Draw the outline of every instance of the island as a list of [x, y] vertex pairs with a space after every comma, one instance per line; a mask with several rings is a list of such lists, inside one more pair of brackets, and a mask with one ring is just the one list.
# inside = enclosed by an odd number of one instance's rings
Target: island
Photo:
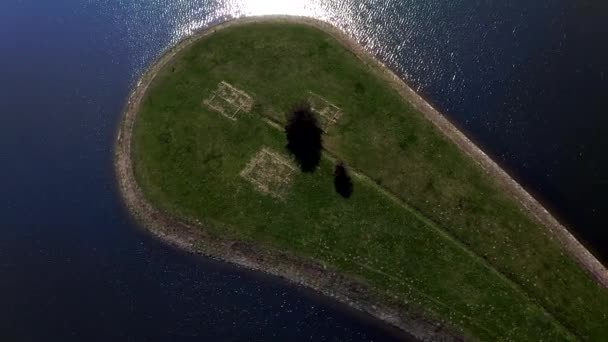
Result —
[[167, 51], [141, 78], [130, 95], [117, 136], [115, 165], [120, 191], [130, 212], [145, 228], [178, 247], [285, 278], [314, 289], [398, 327], [421, 340], [458, 340], [462, 339], [527, 341], [602, 340], [608, 336], [608, 276], [605, 268], [528, 193], [444, 117], [365, 50], [328, 23], [297, 17], [271, 16], [231, 20], [199, 32]]

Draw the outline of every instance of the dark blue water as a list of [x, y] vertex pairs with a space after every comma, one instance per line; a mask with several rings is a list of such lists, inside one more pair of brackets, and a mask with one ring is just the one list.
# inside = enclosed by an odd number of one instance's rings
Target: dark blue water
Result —
[[376, 53], [537, 194], [587, 243], [608, 258], [608, 205], [603, 196], [608, 189], [607, 118], [604, 104], [608, 88], [608, 6], [599, 1], [552, 1], [546, 4], [521, 0], [501, 1], [356, 1], [342, 2], [228, 1], [85, 1], [3, 0], [0, 9], [0, 339], [8, 341], [59, 340], [287, 340], [389, 340], [398, 336], [393, 331], [340, 305], [282, 281], [174, 250], [151, 238], [133, 224], [119, 201], [112, 169], [113, 140], [124, 102], [134, 81], [163, 50], [192, 30], [231, 16], [270, 13], [306, 14], [333, 21]]

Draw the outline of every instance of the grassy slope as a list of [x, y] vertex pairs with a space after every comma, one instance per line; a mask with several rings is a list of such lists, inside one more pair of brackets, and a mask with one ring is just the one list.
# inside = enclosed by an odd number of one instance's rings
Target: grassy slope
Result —
[[[600, 288], [546, 235], [544, 229], [529, 219], [510, 198], [505, 197], [485, 174], [372, 71], [325, 33], [299, 25], [266, 23], [225, 29], [194, 45], [160, 73], [143, 104], [135, 129], [135, 174], [147, 197], [156, 205], [174, 214], [202, 219], [223, 235], [257, 241], [325, 261], [344, 271], [362, 277], [381, 290], [415, 302], [482, 339], [551, 340], [578, 337], [596, 341], [608, 335], [607, 315], [608, 291]], [[262, 145], [284, 152], [285, 136], [258, 118], [265, 115], [283, 122], [285, 111], [294, 103], [305, 98], [308, 89], [321, 94], [345, 110], [342, 119], [325, 137], [325, 147], [333, 154], [373, 179], [374, 183], [356, 178], [353, 197], [345, 201], [333, 192], [331, 164], [326, 160], [314, 175], [298, 174], [288, 200], [282, 203], [257, 192], [237, 174]], [[221, 79], [251, 93], [257, 102], [254, 112], [234, 123], [200, 106], [204, 95], [210, 93]], [[398, 204], [377, 190], [378, 184], [403, 201]]]

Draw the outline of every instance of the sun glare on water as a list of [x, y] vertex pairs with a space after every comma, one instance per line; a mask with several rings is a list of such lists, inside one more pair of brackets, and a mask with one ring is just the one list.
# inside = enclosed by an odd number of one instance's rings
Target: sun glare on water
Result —
[[298, 0], [261, 0], [263, 1], [255, 0], [242, 0], [244, 1], [239, 1], [240, 7], [245, 15], [254, 15], [277, 14], [304, 15], [310, 15], [313, 13], [307, 13], [312, 6], [310, 1]]
[[269, 15], [287, 15], [313, 18], [330, 23], [357, 41], [363, 43], [364, 48], [390, 60], [394, 51], [382, 51], [378, 46], [391, 48], [397, 46], [393, 42], [381, 43], [382, 40], [392, 37], [393, 27], [403, 27], [403, 19], [391, 22], [384, 17], [381, 21], [373, 18], [382, 17], [383, 5], [376, 6], [376, 0], [352, 1], [309, 0], [151, 0], [144, 2], [136, 2], [125, 0], [120, 0], [125, 7], [130, 8], [128, 16], [120, 22], [127, 23], [129, 46], [133, 47], [133, 61], [143, 69], [163, 52], [151, 48], [150, 44], [169, 33], [169, 40], [162, 40], [165, 49], [200, 30], [230, 19], [245, 17]]
[[220, 2], [214, 5], [207, 3], [193, 12], [207, 12], [207, 15], [197, 15], [197, 13], [192, 13], [191, 19], [187, 24], [176, 27], [173, 33], [173, 40], [176, 41], [200, 29], [208, 26], [213, 22], [217, 20], [247, 16], [276, 15], [291, 15], [312, 17], [320, 19], [327, 19], [327, 15], [328, 11], [321, 6], [320, 2], [307, 0], [236, 0]]

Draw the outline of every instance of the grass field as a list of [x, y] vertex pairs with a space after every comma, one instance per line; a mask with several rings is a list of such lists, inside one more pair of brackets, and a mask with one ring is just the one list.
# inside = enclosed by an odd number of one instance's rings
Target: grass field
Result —
[[[608, 338], [608, 291], [600, 287], [565, 254], [542, 226], [535, 222], [471, 159], [465, 155], [368, 66], [324, 32], [308, 26], [283, 23], [255, 23], [223, 29], [193, 44], [159, 72], [141, 106], [133, 133], [134, 174], [148, 201], [174, 216], [206, 222], [211, 230], [228, 238], [246, 240], [319, 260], [345, 273], [363, 279], [380, 292], [417, 304], [431, 315], [445, 319], [466, 333], [483, 340], [581, 340], [604, 341]], [[289, 160], [284, 132], [278, 128], [285, 123], [288, 110], [301, 101], [316, 101], [319, 107], [325, 102], [331, 103], [324, 135], [325, 156], [315, 173], [290, 172], [288, 167], [269, 176], [273, 158], [266, 158], [259, 170], [242, 171], [263, 148]], [[334, 160], [344, 161], [353, 173], [353, 195], [346, 200], [333, 191]], [[248, 95], [225, 95], [230, 87], [217, 87], [222, 81]], [[214, 99], [215, 110], [204, 102], [212, 95], [222, 93], [223, 99]], [[219, 113], [217, 108], [236, 109], [228, 115]], [[273, 183], [264, 188], [250, 179]]]

